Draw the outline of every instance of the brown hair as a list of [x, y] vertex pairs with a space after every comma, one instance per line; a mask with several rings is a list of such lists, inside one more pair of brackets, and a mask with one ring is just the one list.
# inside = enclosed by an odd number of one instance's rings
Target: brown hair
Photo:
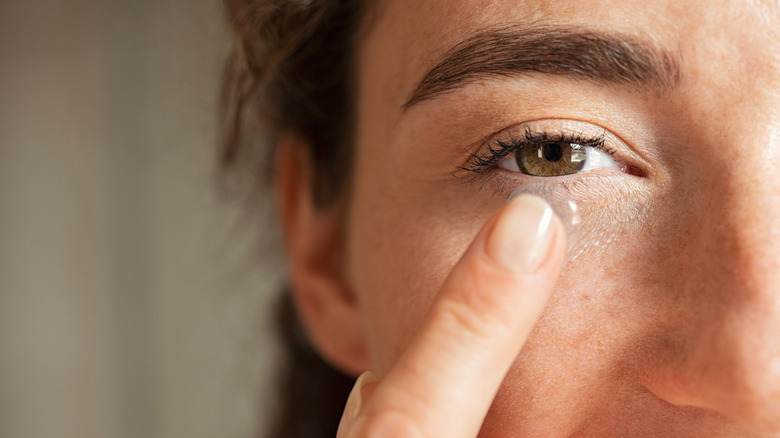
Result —
[[[331, 205], [343, 196], [349, 180], [353, 145], [354, 97], [354, 57], [356, 37], [363, 13], [363, 0], [224, 0], [229, 21], [236, 37], [234, 49], [227, 63], [223, 79], [223, 140], [218, 157], [223, 174], [240, 183], [227, 188], [245, 191], [257, 199], [257, 188], [264, 188], [271, 179], [274, 145], [281, 134], [294, 134], [306, 144], [313, 167], [312, 188], [315, 202], [320, 209]], [[300, 326], [288, 293], [282, 293], [276, 322], [285, 350], [278, 383], [278, 405], [270, 428], [265, 437], [333, 437], [353, 380], [330, 367], [313, 350]]]
[[362, 0], [223, 0], [236, 38], [234, 50], [226, 65], [223, 81], [223, 141], [219, 159], [224, 170], [239, 170], [248, 166], [265, 169], [265, 176], [270, 174], [269, 159], [274, 153], [273, 145], [281, 133], [290, 133], [299, 137], [308, 145], [314, 173], [312, 185], [317, 206], [325, 206], [343, 194], [348, 179], [352, 155], [354, 66], [353, 59], [356, 35], [362, 13]]

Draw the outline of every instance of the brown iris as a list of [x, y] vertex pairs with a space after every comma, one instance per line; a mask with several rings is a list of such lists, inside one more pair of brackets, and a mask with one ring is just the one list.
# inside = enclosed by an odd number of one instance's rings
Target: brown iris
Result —
[[579, 172], [584, 168], [587, 157], [585, 146], [565, 141], [548, 141], [533, 145], [529, 145], [522, 147], [515, 152], [515, 158], [521, 172], [529, 175], [547, 177], [567, 175]]

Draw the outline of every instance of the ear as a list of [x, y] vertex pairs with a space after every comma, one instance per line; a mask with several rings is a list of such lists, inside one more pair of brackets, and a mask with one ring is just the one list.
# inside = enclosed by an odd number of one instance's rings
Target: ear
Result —
[[312, 189], [313, 172], [307, 148], [294, 138], [285, 136], [278, 145], [275, 164], [277, 208], [281, 225], [294, 303], [310, 340], [325, 360], [343, 372], [356, 375], [370, 368], [364, 336], [362, 315], [356, 299], [349, 289], [346, 277], [343, 231], [345, 206], [341, 203], [321, 209], [314, 205]]

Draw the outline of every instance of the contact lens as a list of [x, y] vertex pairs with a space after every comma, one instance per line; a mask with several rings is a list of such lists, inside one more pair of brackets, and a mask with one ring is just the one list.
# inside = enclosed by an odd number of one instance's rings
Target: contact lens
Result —
[[555, 213], [561, 221], [566, 229], [569, 253], [577, 242], [582, 221], [577, 204], [573, 200], [568, 190], [556, 184], [541, 182], [534, 182], [521, 185], [511, 193], [507, 202], [512, 200], [522, 194], [530, 194], [538, 196], [544, 199], [552, 208]]

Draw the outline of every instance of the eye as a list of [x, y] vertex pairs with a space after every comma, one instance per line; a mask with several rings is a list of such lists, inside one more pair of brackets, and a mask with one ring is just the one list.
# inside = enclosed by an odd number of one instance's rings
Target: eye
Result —
[[493, 170], [506, 170], [535, 177], [557, 177], [582, 173], [602, 169], [611, 169], [633, 176], [644, 177], [647, 173], [633, 163], [641, 163], [631, 151], [630, 147], [621, 139], [605, 128], [582, 121], [559, 119], [548, 119], [522, 123], [505, 129], [484, 140], [479, 151], [470, 154], [466, 164], [458, 168], [478, 175], [474, 178], [491, 175]]
[[611, 168], [621, 171], [625, 171], [625, 166], [614, 158], [610, 153], [603, 150], [603, 142], [596, 139], [573, 139], [561, 138], [556, 140], [548, 138], [536, 138], [528, 134], [525, 138], [512, 144], [500, 144], [501, 149], [511, 151], [498, 165], [498, 167], [508, 170], [539, 177], [553, 177], [574, 174], [602, 168]]

